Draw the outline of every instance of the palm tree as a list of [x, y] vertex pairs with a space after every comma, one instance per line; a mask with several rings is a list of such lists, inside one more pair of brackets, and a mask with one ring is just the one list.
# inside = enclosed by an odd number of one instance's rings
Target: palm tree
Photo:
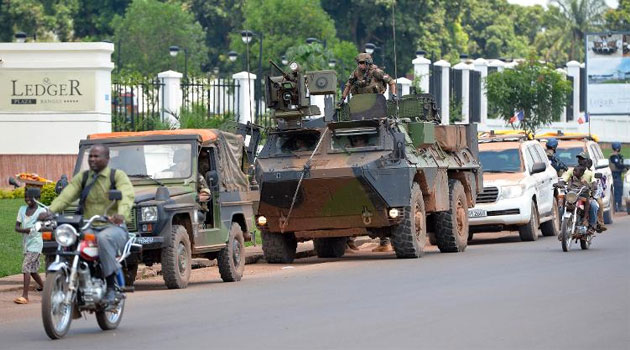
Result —
[[556, 38], [560, 41], [569, 42], [569, 59], [576, 60], [583, 60], [584, 39], [587, 32], [596, 30], [602, 26], [603, 22], [603, 14], [608, 8], [603, 0], [551, 0], [550, 4], [555, 5], [559, 8], [558, 19], [562, 25], [563, 29], [561, 38]]

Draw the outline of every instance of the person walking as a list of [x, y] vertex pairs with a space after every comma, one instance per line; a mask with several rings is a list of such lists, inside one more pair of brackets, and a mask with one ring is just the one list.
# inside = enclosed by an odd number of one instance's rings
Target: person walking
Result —
[[26, 205], [21, 206], [18, 211], [15, 227], [15, 231], [23, 235], [23, 249], [24, 255], [22, 267], [23, 279], [23, 295], [13, 300], [17, 304], [25, 304], [29, 303], [28, 292], [31, 276], [39, 286], [37, 289], [39, 291], [43, 290], [43, 282], [39, 275], [40, 259], [43, 243], [41, 232], [35, 231], [35, 224], [39, 215], [46, 210], [38, 206], [34, 201], [40, 197], [35, 197], [27, 190], [24, 198]]

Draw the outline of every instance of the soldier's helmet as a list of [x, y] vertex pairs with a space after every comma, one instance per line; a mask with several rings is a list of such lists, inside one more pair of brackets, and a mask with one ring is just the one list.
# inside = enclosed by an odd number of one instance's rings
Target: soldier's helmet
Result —
[[613, 142], [612, 145], [612, 149], [615, 151], [620, 151], [621, 149], [621, 143], [619, 142]]
[[546, 143], [546, 147], [549, 149], [553, 149], [554, 150], [557, 148], [558, 144], [558, 140], [555, 138], [549, 138]]
[[355, 58], [355, 60], [358, 64], [358, 62], [364, 61], [369, 64], [373, 64], [373, 60], [371, 55], [367, 53], [359, 53]]

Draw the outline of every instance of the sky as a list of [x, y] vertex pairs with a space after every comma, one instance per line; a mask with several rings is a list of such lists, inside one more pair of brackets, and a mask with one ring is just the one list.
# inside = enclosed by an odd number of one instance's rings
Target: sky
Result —
[[[508, 0], [509, 3], [523, 5], [523, 6], [538, 5], [546, 5], [548, 2], [548, 0]], [[616, 8], [618, 4], [618, 0], [605, 0], [605, 3], [610, 7]]]

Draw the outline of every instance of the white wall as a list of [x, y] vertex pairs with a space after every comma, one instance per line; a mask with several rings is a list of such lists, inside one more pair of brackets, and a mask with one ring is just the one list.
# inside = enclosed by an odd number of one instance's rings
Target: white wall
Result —
[[[0, 43], [0, 74], [8, 75], [23, 72], [34, 72], [44, 77], [47, 72], [71, 74], [78, 71], [94, 75], [93, 86], [86, 87], [93, 93], [93, 109], [86, 111], [58, 111], [53, 104], [45, 110], [36, 112], [26, 109], [19, 111], [0, 110], [0, 154], [77, 154], [79, 140], [83, 139], [90, 133], [111, 132], [111, 72], [114, 67], [110, 57], [115, 47], [110, 43]], [[9, 89], [9, 86], [0, 86], [0, 89]], [[0, 83], [6, 85], [6, 81]]]

